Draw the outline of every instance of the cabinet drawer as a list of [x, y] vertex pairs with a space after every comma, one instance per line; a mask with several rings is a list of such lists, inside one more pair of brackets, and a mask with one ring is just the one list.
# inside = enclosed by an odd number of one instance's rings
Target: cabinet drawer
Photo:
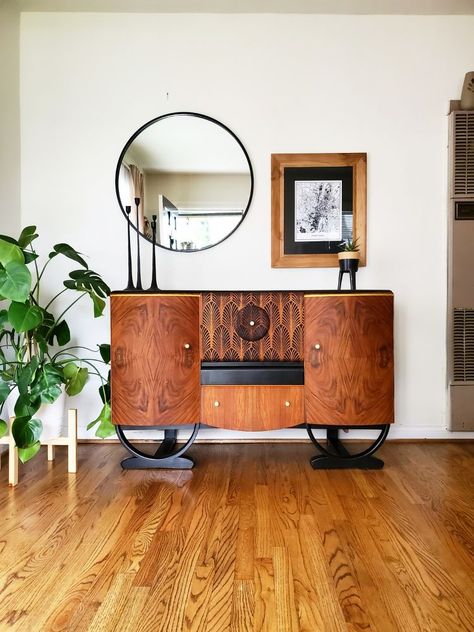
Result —
[[202, 386], [202, 422], [220, 428], [251, 431], [268, 430], [289, 427], [304, 423], [304, 387], [297, 385], [270, 385], [260, 386], [256, 385], [222, 386]]

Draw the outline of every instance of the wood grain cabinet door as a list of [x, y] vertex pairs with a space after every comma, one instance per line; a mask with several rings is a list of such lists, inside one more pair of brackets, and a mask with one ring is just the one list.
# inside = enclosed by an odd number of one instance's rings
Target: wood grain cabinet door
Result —
[[112, 329], [111, 346], [111, 394], [113, 423], [123, 425], [155, 425], [159, 426], [198, 423], [200, 419], [200, 358], [199, 339], [200, 297], [196, 295], [113, 295], [111, 301], [111, 325]]
[[305, 339], [305, 416], [308, 423], [326, 425], [372, 425], [392, 423], [394, 418], [393, 333], [393, 294], [321, 295], [306, 296], [304, 305]]

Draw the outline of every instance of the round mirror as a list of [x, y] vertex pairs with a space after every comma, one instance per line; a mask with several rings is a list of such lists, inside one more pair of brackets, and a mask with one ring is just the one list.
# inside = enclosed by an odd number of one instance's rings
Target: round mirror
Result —
[[156, 242], [158, 246], [172, 250], [189, 252], [202, 250], [216, 245], [231, 235], [243, 220], [251, 202], [253, 191], [253, 172], [248, 154], [237, 136], [223, 124], [205, 115], [187, 112], [178, 112], [164, 115], [151, 120], [134, 133], [121, 152], [116, 171], [116, 192], [121, 209], [132, 224], [147, 239], [152, 240], [153, 217], [156, 216]]

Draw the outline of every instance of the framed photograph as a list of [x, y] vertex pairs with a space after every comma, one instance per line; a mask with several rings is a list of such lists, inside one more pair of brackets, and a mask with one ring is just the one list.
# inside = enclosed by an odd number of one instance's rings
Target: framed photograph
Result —
[[272, 154], [272, 267], [338, 267], [337, 253], [342, 249], [340, 245], [343, 240], [358, 239], [361, 266], [366, 264], [366, 169], [367, 159], [365, 153], [347, 154]]

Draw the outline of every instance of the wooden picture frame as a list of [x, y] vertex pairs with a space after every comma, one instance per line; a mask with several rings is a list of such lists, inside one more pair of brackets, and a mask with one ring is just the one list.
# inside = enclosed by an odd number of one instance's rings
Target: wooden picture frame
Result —
[[[341, 230], [352, 233], [352, 239], [358, 239], [360, 258], [359, 266], [366, 266], [366, 239], [367, 153], [331, 153], [327, 154], [271, 154], [272, 203], [272, 222], [271, 251], [272, 267], [290, 268], [331, 267], [338, 267], [338, 253], [341, 249], [338, 245], [343, 239], [332, 239], [328, 228], [328, 240], [322, 241], [320, 236], [312, 241], [310, 236], [300, 239], [297, 234], [298, 218], [299, 211], [295, 202], [296, 187], [301, 184], [318, 185], [323, 177], [325, 185], [338, 187], [339, 210]], [[305, 232], [305, 228], [299, 228], [299, 235]]]

